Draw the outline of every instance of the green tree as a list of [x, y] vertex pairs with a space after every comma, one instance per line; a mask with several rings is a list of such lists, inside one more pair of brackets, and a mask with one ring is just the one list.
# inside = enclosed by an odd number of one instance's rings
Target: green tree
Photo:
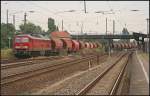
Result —
[[8, 25], [4, 23], [1, 23], [1, 48], [8, 48], [9, 46], [9, 37], [10, 39], [10, 47], [12, 47], [12, 43], [15, 32], [15, 28], [13, 24], [9, 23], [8, 24]]
[[27, 25], [21, 24], [19, 27], [21, 32], [22, 31], [24, 33], [28, 34], [32, 33], [36, 34], [37, 33], [41, 33], [42, 32], [42, 28], [40, 26], [36, 26], [35, 24], [28, 22], [30, 23], [25, 24]]
[[42, 30], [40, 26], [36, 26], [33, 32], [36, 33], [42, 33]]
[[56, 27], [54, 19], [50, 18], [48, 18], [48, 33], [50, 33], [57, 30], [57, 27]]

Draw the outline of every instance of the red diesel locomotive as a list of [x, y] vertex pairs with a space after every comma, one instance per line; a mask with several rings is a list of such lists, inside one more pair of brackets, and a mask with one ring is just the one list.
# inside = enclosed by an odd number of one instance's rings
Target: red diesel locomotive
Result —
[[39, 54], [44, 55], [48, 53], [52, 50], [51, 44], [51, 40], [49, 39], [40, 38], [32, 36], [28, 34], [24, 34], [20, 35], [17, 35], [14, 39], [13, 46], [13, 50], [16, 57], [25, 56], [29, 56], [34, 55], [32, 56]]

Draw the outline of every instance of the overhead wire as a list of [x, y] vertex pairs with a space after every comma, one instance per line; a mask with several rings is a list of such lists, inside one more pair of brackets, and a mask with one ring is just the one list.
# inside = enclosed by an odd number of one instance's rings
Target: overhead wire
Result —
[[[48, 11], [51, 11], [47, 9], [36, 4], [32, 2], [26, 2], [28, 3], [37, 7], [44, 10], [44, 11], [48, 12], [48, 14], [52, 13]], [[41, 22], [41, 19], [40, 21], [34, 20], [32, 21], [35, 21], [41, 24], [41, 23], [45, 25], [45, 23]], [[46, 16], [47, 14], [42, 11], [37, 12], [35, 13], [41, 13], [41, 12], [45, 14]], [[27, 1], [23, 1], [25, 2]], [[33, 4], [31, 4], [31, 3], [32, 3]], [[38, 20], [39, 20], [39, 19], [38, 18]]]
[[[41, 24], [41, 21], [34, 20], [37, 22], [40, 22]], [[20, 2], [19, 2], [19, 3], [23, 4]], [[43, 13], [44, 13], [44, 12], [43, 11]], [[39, 20], [39, 19], [38, 18], [38, 20]], [[42, 22], [42, 24], [43, 24], [43, 23]]]
[[[124, 23], [120, 21], [116, 15], [116, 12], [114, 12], [114, 15], [116, 20], [122, 27], [123, 28], [125, 24], [124, 25], [121, 23]], [[110, 9], [110, 10], [114, 11], [114, 9], [110, 6], [109, 1], [108, 2], [107, 0], [108, 6]], [[120, 18], [123, 20], [121, 17]]]
[[[41, 9], [45, 9], [43, 10], [50, 13], [47, 14], [51, 13], [58, 17], [61, 17], [62, 19], [63, 16], [59, 14], [58, 15], [56, 11], [56, 13], [54, 12], [53, 12], [47, 8], [43, 7], [40, 6], [32, 2], [28, 2], [29, 3], [31, 4], [32, 3], [32, 5], [33, 5]], [[64, 22], [63, 26], [64, 24], [64, 29], [66, 25]], [[90, 22], [88, 21], [88, 23], [92, 23]], [[66, 18], [69, 19], [71, 18]], [[64, 21], [67, 22], [69, 21]], [[44, 12], [43, 11], [43, 13], [44, 13]], [[72, 21], [72, 18], [71, 19]], [[82, 22], [83, 22], [83, 21], [82, 20]]]
[[[116, 19], [118, 23], [119, 23], [123, 26], [121, 21], [120, 23], [120, 21], [116, 15], [115, 13], [117, 12], [114, 12], [115, 19]], [[110, 10], [114, 11], [114, 10], [110, 5], [109, 1], [107, 1], [108, 5], [108, 6], [110, 9]]]
[[[30, 5], [33, 5], [46, 11], [47, 12], [49, 13], [47, 14], [53, 13], [55, 16], [63, 18], [61, 17], [63, 16], [57, 15], [59, 14], [55, 15], [57, 14], [48, 9], [44, 7], [39, 6], [36, 4], [32, 2], [27, 2], [29, 3], [33, 3]], [[8, 15], [12, 15], [18, 13], [21, 13], [19, 12], [14, 12], [16, 13], [11, 13]], [[34, 20], [37, 22], [41, 23], [41, 21]], [[20, 2], [16, 2], [19, 3], [20, 3], [21, 6], [23, 4]], [[45, 14], [47, 15], [46, 12]], [[9, 19], [11, 19], [10, 17]], [[17, 21], [19, 21], [18, 19]], [[22, 12], [23, 12], [23, 11], [22, 10]], [[44, 13], [44, 12], [43, 11], [43, 13]], [[65, 27], [65, 24], [64, 25]]]
[[[54, 12], [52, 12], [54, 15], [63, 19], [62, 17], [65, 17], [59, 14], [57, 14], [58, 12], [55, 13]], [[41, 8], [47, 9], [47, 8], [39, 6], [36, 6]], [[71, 19], [69, 21], [72, 20], [72, 17], [70, 16], [70, 18], [67, 17], [67, 19]], [[67, 26], [65, 23], [63, 24], [64, 25], [64, 28]], [[51, 10], [48, 9], [47, 11], [50, 11], [51, 12]], [[66, 18], [64, 22], [68, 22], [68, 21], [66, 21]], [[34, 3], [34, 5], [38, 5]], [[33, 3], [33, 2], [32, 2]], [[70, 23], [70, 22], [69, 23]]]
[[[63, 13], [65, 12], [60, 12], [60, 10], [58, 14], [58, 12], [59, 11], [55, 10], [57, 12], [54, 12], [48, 8], [41, 6], [38, 5], [32, 2], [27, 2], [30, 3], [31, 3], [37, 7], [42, 8], [40, 9], [44, 9], [44, 11], [50, 12], [47, 14], [49, 14], [53, 15], [62, 19], [64, 18], [64, 16], [60, 14], [59, 13]], [[66, 18], [72, 20], [72, 17], [67, 18], [69, 17]]]
[[[43, 7], [40, 6], [32, 2], [27, 2], [30, 3], [31, 3], [37, 7], [38, 7], [45, 10], [45, 11], [50, 12], [48, 14], [52, 13], [54, 15], [61, 18], [62, 20], [64, 16], [61, 15], [57, 13], [59, 12], [54, 13], [56, 12], [53, 12], [47, 8]], [[64, 24], [63, 28], [64, 26], [64, 30], [66, 25], [64, 22], [63, 26]], [[71, 17], [70, 19], [72, 19]], [[67, 17], [67, 19], [68, 19], [68, 18]], [[66, 20], [66, 19], [65, 18], [65, 20]], [[57, 26], [58, 26], [58, 25], [57, 24]]]

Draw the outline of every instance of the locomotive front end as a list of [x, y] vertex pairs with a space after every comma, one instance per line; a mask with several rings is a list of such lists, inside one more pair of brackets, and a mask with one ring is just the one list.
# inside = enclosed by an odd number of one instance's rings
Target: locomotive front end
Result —
[[26, 56], [31, 54], [29, 54], [30, 44], [30, 38], [27, 36], [16, 36], [14, 39], [14, 46], [13, 47], [14, 55], [17, 57]]

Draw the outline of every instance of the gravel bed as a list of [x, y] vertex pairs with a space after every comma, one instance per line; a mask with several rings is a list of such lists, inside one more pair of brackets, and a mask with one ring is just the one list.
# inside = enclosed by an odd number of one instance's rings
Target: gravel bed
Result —
[[76, 94], [79, 90], [85, 86], [90, 82], [98, 75], [107, 67], [118, 59], [117, 55], [115, 58], [114, 56], [109, 58], [108, 58], [107, 62], [101, 64], [95, 67], [83, 72], [81, 72], [76, 75], [72, 76], [72, 78], [69, 78], [68, 80], [68, 78], [62, 81], [56, 83], [52, 85], [37, 92], [31, 94], [38, 95], [36, 94], [40, 95], [38, 94], [43, 95], [72, 95]]
[[64, 62], [69, 60], [73, 60], [75, 58], [62, 58], [64, 59], [60, 59], [52, 61], [46, 62], [45, 60], [43, 63], [35, 64], [24, 66], [22, 66], [14, 68], [1, 70], [1, 78], [2, 78], [15, 74], [27, 72], [31, 70], [35, 70], [47, 67], [52, 65], [53, 64], [60, 62]]
[[42, 60], [47, 59], [60, 58], [63, 56], [48, 56], [50, 57], [44, 56], [39, 56], [37, 57], [25, 58], [26, 59], [21, 58], [23, 59], [19, 58], [21, 59], [18, 58], [10, 59], [1, 60], [1, 64], [15, 63], [18, 62], [19, 63], [20, 62], [24, 62], [32, 60], [35, 60], [44, 59]]
[[86, 94], [89, 95], [109, 95], [110, 92], [112, 87], [113, 87], [113, 83], [114, 84], [116, 79], [124, 65], [124, 60], [125, 62], [126, 58], [124, 58], [116, 64], [100, 81], [96, 82], [98, 83]]
[[11, 94], [11, 95], [13, 94], [17, 95], [15, 94], [24, 94], [22, 95], [26, 94], [30, 94], [30, 93], [38, 90], [46, 86], [57, 82], [64, 79], [65, 78], [70, 76], [77, 72], [85, 70], [89, 69], [88, 68], [88, 61], [86, 62], [77, 64], [73, 64], [73, 65], [62, 68], [61, 69], [50, 72], [47, 72], [43, 74], [39, 74], [38, 76], [33, 76], [32, 78], [28, 78], [24, 80], [18, 81], [7, 85], [7, 84], [3, 86], [2, 84], [1, 87], [1, 93], [6, 95]]
[[[87, 70], [89, 66], [88, 65], [89, 62], [88, 61], [80, 64], [73, 64], [75, 65], [65, 67], [61, 69], [50, 72], [47, 72], [43, 74], [39, 74], [38, 76], [35, 76], [31, 78], [27, 78], [26, 80], [23, 80], [16, 82], [6, 85], [1, 85], [1, 94], [6, 95], [27, 95], [33, 93], [35, 93], [44, 88], [48, 87], [48, 86], [53, 84], [59, 81], [63, 80], [68, 77], [72, 76], [77, 73], [80, 72]], [[91, 68], [92, 67], [97, 65], [97, 61], [93, 59], [91, 64], [92, 64]], [[75, 59], [76, 57], [78, 58], [82, 58], [79, 56], [72, 56], [71, 59]], [[102, 61], [101, 58], [99, 62], [101, 65]], [[113, 56], [117, 56], [116, 54]], [[103, 60], [106, 59], [105, 57]], [[68, 58], [70, 58], [69, 56]], [[21, 69], [20, 71], [22, 71]]]

